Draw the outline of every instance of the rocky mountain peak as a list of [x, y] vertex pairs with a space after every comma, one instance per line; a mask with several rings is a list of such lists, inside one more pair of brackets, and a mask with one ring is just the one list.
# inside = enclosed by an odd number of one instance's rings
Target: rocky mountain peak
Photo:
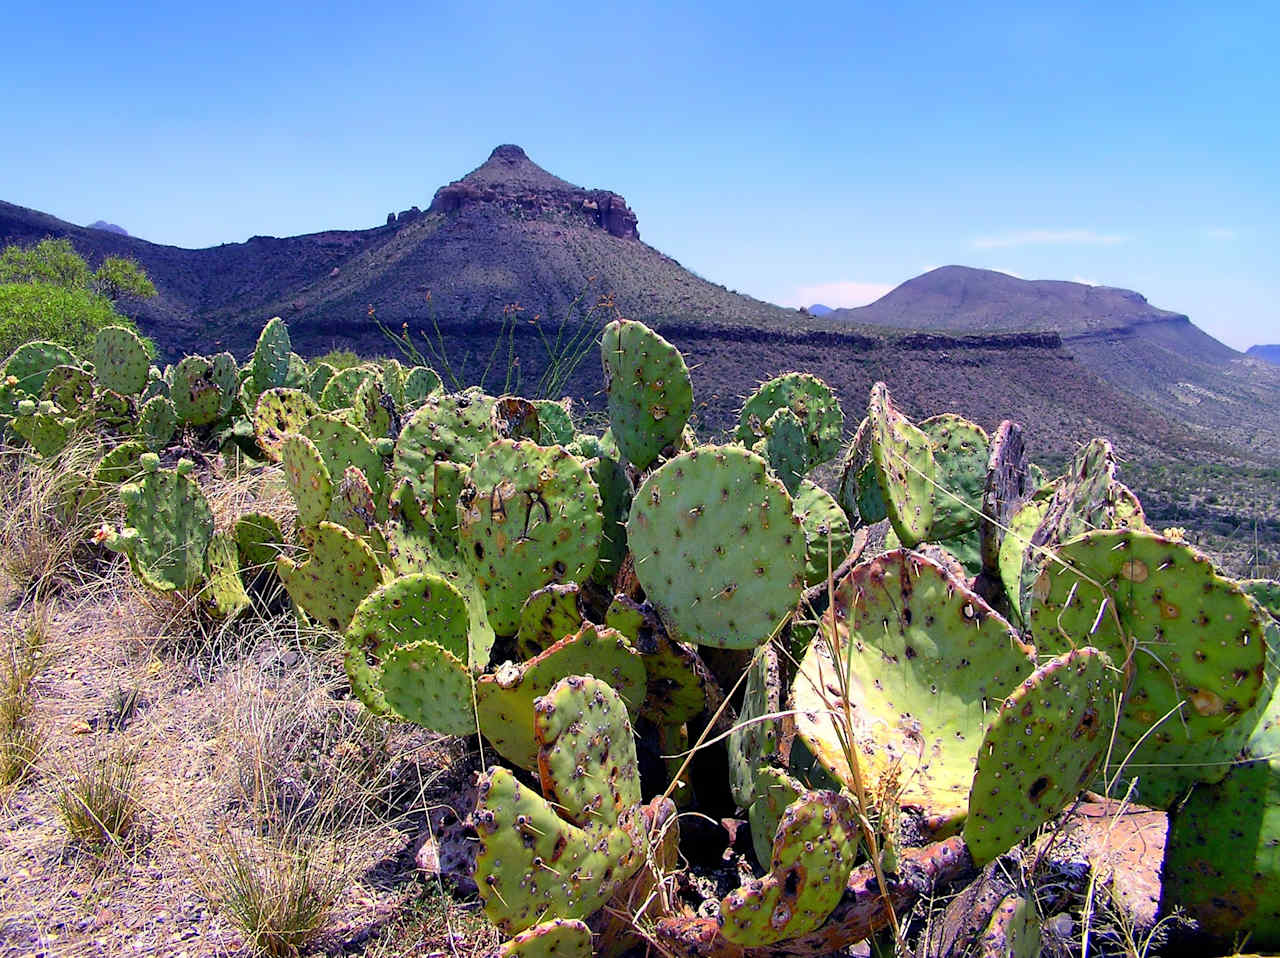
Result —
[[497, 207], [522, 219], [537, 218], [598, 227], [618, 238], [639, 239], [637, 219], [621, 195], [607, 190], [587, 190], [553, 175], [532, 161], [520, 146], [505, 143], [494, 149], [485, 163], [461, 179], [439, 188], [427, 212], [451, 215], [478, 204]]

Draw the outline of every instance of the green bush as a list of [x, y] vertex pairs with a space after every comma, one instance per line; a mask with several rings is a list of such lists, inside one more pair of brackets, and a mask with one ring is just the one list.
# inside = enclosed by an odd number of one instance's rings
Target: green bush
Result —
[[133, 327], [132, 321], [116, 313], [109, 300], [83, 290], [62, 288], [42, 283], [0, 283], [0, 360], [24, 342], [40, 339], [61, 343], [80, 355], [85, 355], [99, 327], [115, 324]]

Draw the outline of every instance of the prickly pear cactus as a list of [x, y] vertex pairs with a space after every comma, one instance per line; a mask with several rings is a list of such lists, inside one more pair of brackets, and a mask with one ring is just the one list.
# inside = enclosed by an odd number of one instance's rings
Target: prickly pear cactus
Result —
[[806, 537], [805, 582], [810, 586], [825, 581], [829, 573], [834, 571], [847, 556], [853, 545], [853, 534], [845, 514], [830, 493], [806, 478], [800, 484], [793, 498], [795, 514], [800, 520]]
[[521, 932], [509, 941], [502, 944], [497, 951], [498, 958], [592, 958], [592, 933], [585, 923], [576, 919], [552, 919]]
[[1123, 757], [1136, 745], [1125, 771], [1138, 779], [1141, 802], [1167, 806], [1191, 782], [1218, 769], [1193, 761], [1195, 755], [1211, 749], [1256, 702], [1263, 685], [1267, 644], [1259, 611], [1235, 583], [1219, 575], [1208, 559], [1186, 544], [1147, 532], [1105, 529], [1086, 533], [1062, 545], [1034, 582], [1030, 623], [1039, 650], [1052, 653], [1088, 643], [1106, 652], [1131, 675], [1131, 685], [1117, 724], [1116, 752]]
[[963, 417], [948, 413], [928, 418], [919, 423], [920, 430], [932, 440], [937, 484], [933, 489], [934, 508], [928, 538], [935, 541], [956, 537], [977, 528], [981, 520], [982, 498], [986, 482], [991, 443], [984, 429]]
[[469, 463], [498, 436], [492, 422], [494, 399], [477, 390], [468, 390], [454, 395], [435, 394], [428, 397], [421, 407], [404, 425], [395, 447], [392, 470], [396, 476], [414, 479], [430, 474], [434, 462], [441, 460]]
[[735, 438], [749, 447], [770, 434], [768, 423], [780, 410], [788, 410], [796, 417], [799, 433], [803, 438], [800, 474], [804, 475], [815, 466], [831, 460], [839, 451], [844, 425], [844, 416], [834, 392], [824, 381], [808, 374], [791, 372], [764, 383], [745, 403], [740, 413], [739, 424]]
[[832, 792], [809, 791], [789, 806], [783, 815], [773, 844], [770, 874], [727, 895], [720, 905], [721, 934], [729, 941], [745, 947], [760, 947], [803, 935], [818, 928], [839, 903], [855, 861], [858, 845], [858, 829], [852, 804], [845, 796]]
[[1260, 579], [1241, 580], [1239, 584], [1242, 590], [1253, 598], [1275, 619], [1280, 619], [1280, 581]]
[[543, 445], [563, 445], [567, 447], [574, 441], [576, 434], [567, 399], [559, 402], [545, 399], [534, 401], [540, 425], [540, 434], [539, 443]]
[[70, 350], [56, 343], [41, 341], [32, 341], [20, 345], [6, 360], [3, 369], [3, 379], [14, 378], [9, 388], [33, 396], [38, 396], [50, 371], [59, 365], [78, 365], [78, 360]]
[[290, 596], [302, 609], [332, 630], [341, 632], [347, 627], [359, 603], [383, 581], [383, 571], [368, 544], [341, 526], [328, 522], [319, 522], [309, 556], [301, 564], [286, 556], [277, 558], [276, 569]]
[[380, 689], [386, 705], [390, 710], [408, 720], [442, 734], [463, 735], [475, 731], [476, 725], [472, 705], [472, 678], [464, 663], [451, 652], [431, 640], [425, 639], [392, 648], [381, 665]]
[[623, 319], [609, 323], [602, 333], [601, 352], [612, 433], [622, 454], [639, 470], [650, 466], [665, 447], [678, 441], [692, 411], [693, 393], [688, 369], [678, 350], [663, 338], [641, 323]]
[[315, 527], [328, 516], [333, 496], [333, 482], [322, 455], [310, 439], [300, 434], [289, 434], [282, 439], [279, 450], [285, 481], [297, 507], [299, 525], [305, 528]]
[[94, 412], [94, 381], [90, 374], [78, 366], [57, 366], [49, 372], [41, 392], [42, 398], [53, 402], [70, 418], [82, 423], [92, 420]]
[[969, 798], [969, 811], [963, 835], [976, 864], [985, 864], [1025, 838], [1069, 804], [1088, 784], [1101, 765], [1110, 744], [1116, 705], [1124, 695], [1122, 676], [1105, 653], [1085, 647], [1062, 654], [1042, 664], [1005, 699], [986, 731], [978, 752], [978, 762]]
[[532, 658], [562, 639], [577, 632], [583, 624], [584, 619], [578, 605], [580, 590], [576, 583], [554, 583], [532, 592], [522, 608], [520, 623], [515, 639], [517, 649], [524, 658]]
[[217, 618], [232, 619], [249, 609], [251, 602], [242, 580], [235, 541], [227, 532], [214, 533], [209, 543], [206, 559], [207, 579], [200, 596], [206, 606]]
[[872, 431], [869, 419], [863, 418], [842, 460], [842, 471], [836, 497], [852, 524], [872, 524], [887, 518], [888, 514], [884, 496], [876, 476], [876, 466], [872, 451]]
[[516, 396], [502, 396], [495, 401], [492, 414], [494, 428], [498, 437], [515, 440], [528, 439], [541, 444], [542, 430], [539, 418], [538, 408], [532, 401]]
[[126, 527], [113, 545], [127, 554], [136, 575], [149, 587], [161, 591], [188, 590], [200, 584], [205, 580], [207, 552], [214, 528], [212, 512], [192, 473], [194, 465], [190, 460], [182, 459], [174, 470], [161, 470], [156, 455], [147, 452], [139, 460], [144, 474], [139, 482], [122, 485], [120, 495], [126, 507]]
[[475, 820], [480, 846], [473, 875], [487, 916], [504, 932], [512, 935], [554, 918], [587, 919], [642, 865], [645, 827], [632, 731], [623, 702], [607, 683], [588, 676], [561, 679], [537, 704], [532, 718], [539, 748], [538, 769], [546, 799], [520, 783], [509, 771], [494, 766], [481, 777]]
[[855, 780], [841, 742], [845, 731], [869, 791], [892, 775], [901, 781], [900, 804], [920, 808], [926, 827], [937, 833], [953, 830], [967, 813], [970, 787], [989, 711], [1033, 671], [1032, 651], [980, 597], [946, 574], [939, 565], [914, 553], [898, 549], [857, 565], [837, 586], [832, 610], [822, 617], [820, 631], [803, 658], [793, 688], [797, 735], [816, 759], [842, 783]]
[[935, 487], [938, 480], [932, 440], [893, 406], [885, 383], [876, 383], [872, 388], [868, 411], [872, 455], [876, 478], [893, 528], [904, 546], [910, 547], [928, 538], [932, 527], [935, 505]]
[[223, 398], [221, 390], [212, 375], [213, 369], [211, 362], [204, 356], [188, 355], [173, 368], [170, 395], [179, 423], [197, 427], [209, 425], [218, 419], [221, 414]]
[[257, 396], [269, 389], [285, 386], [289, 371], [291, 344], [287, 326], [279, 316], [270, 319], [264, 326], [259, 336], [250, 364], [250, 376]]
[[583, 464], [561, 447], [541, 447], [529, 441], [496, 440], [477, 456], [457, 504], [459, 549], [485, 596], [490, 623], [498, 634], [511, 635], [518, 630], [522, 606], [533, 591], [554, 582], [583, 582], [598, 558], [603, 523], [599, 491]]
[[[384, 714], [388, 707], [381, 688], [382, 664], [395, 649], [423, 641], [430, 642], [447, 652], [465, 668], [470, 658], [468, 642], [468, 614], [464, 600], [448, 581], [437, 575], [421, 573], [399, 577], [377, 588], [360, 602], [346, 631], [344, 643], [344, 664], [354, 692], [374, 714]], [[402, 699], [411, 699], [408, 676], [404, 674], [396, 683]], [[420, 720], [422, 709], [411, 715], [396, 709], [402, 715], [433, 729], [445, 731], [440, 725]], [[470, 720], [470, 684], [466, 683], [465, 712]], [[400, 664], [406, 672], [411, 670], [407, 661]], [[474, 721], [468, 721], [466, 731], [474, 727]], [[421, 679], [429, 684], [430, 675]]]
[[404, 402], [407, 408], [415, 409], [419, 406], [432, 394], [442, 389], [441, 380], [434, 370], [424, 366], [415, 366], [405, 374], [403, 390], [404, 396]]
[[237, 519], [232, 532], [235, 541], [239, 565], [247, 581], [254, 581], [260, 574], [273, 570], [275, 562], [283, 547], [284, 538], [278, 522], [271, 515], [261, 512], [246, 512]]
[[138, 431], [153, 452], [164, 448], [172, 438], [177, 428], [177, 415], [172, 402], [165, 396], [158, 395], [150, 398], [143, 404], [139, 413]]
[[24, 400], [18, 403], [17, 413], [12, 420], [12, 429], [30, 444], [42, 457], [49, 458], [55, 456], [65, 448], [73, 431], [74, 421], [66, 418], [56, 404], [48, 400], [39, 401]]
[[676, 456], [649, 475], [633, 501], [627, 534], [635, 560], [636, 575], [669, 628], [691, 642], [725, 648], [751, 648], [768, 638], [793, 609], [803, 588], [806, 541], [800, 521], [794, 516], [791, 498], [757, 455], [735, 446], [706, 446]]
[[559, 641], [533, 659], [519, 665], [507, 662], [494, 673], [482, 676], [476, 686], [476, 698], [481, 730], [503, 757], [519, 767], [532, 768], [537, 752], [530, 712], [535, 699], [568, 675], [595, 675], [615, 689], [630, 712], [634, 714], [644, 698], [646, 677], [645, 668], [637, 652], [621, 634], [586, 622], [578, 632]]
[[380, 379], [370, 375], [359, 387], [353, 399], [352, 408], [355, 418], [355, 423], [369, 438], [398, 436], [401, 426], [398, 406], [391, 393]]
[[309, 395], [301, 390], [273, 386], [260, 394], [253, 412], [254, 434], [259, 446], [273, 463], [280, 461], [281, 446], [288, 435], [299, 433], [308, 420], [319, 413], [319, 407]]
[[763, 866], [771, 861], [773, 842], [785, 811], [806, 792], [805, 786], [782, 769], [766, 765], [756, 770], [752, 802], [748, 808], [748, 820], [756, 859]]
[[355, 466], [364, 475], [375, 495], [381, 500], [385, 499], [388, 489], [387, 473], [383, 457], [375, 443], [357, 427], [331, 414], [322, 413], [311, 418], [303, 425], [300, 434], [312, 440], [324, 460], [325, 465], [333, 481], [338, 481], [349, 466]]
[[149, 374], [150, 358], [146, 346], [134, 331], [122, 326], [106, 326], [96, 333], [92, 353], [95, 377], [103, 387], [127, 396], [139, 394], [146, 386]]
[[751, 448], [766, 461], [774, 474], [793, 495], [809, 469], [807, 443], [802, 422], [788, 407], [775, 412], [763, 426], [763, 437]]

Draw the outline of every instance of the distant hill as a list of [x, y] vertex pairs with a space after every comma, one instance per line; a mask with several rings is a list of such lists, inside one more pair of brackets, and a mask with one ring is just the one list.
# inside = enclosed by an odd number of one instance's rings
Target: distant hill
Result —
[[1280, 364], [1280, 344], [1270, 344], [1266, 345], [1255, 345], [1250, 347], [1246, 352], [1247, 356], [1276, 364]]
[[101, 220], [89, 224], [88, 228], [115, 233], [119, 235], [126, 236], [130, 235], [127, 230], [118, 225]]
[[808, 307], [808, 311], [811, 315], [821, 317], [829, 315], [835, 311], [834, 309], [823, 304], [814, 304]]
[[[149, 272], [160, 294], [153, 300], [126, 307], [167, 355], [228, 348], [244, 356], [266, 317], [285, 316], [297, 351], [311, 356], [337, 346], [384, 354], [391, 347], [368, 313], [392, 329], [439, 330], [446, 349], [472, 379], [493, 359], [488, 387], [500, 389], [511, 357], [525, 384], [535, 383], [547, 359], [541, 337], [581, 294], [587, 307], [604, 296], [623, 314], [652, 324], [690, 356], [704, 430], [728, 429], [744, 396], [761, 380], [788, 369], [812, 370], [838, 389], [854, 428], [872, 382], [884, 378], [912, 416], [955, 409], [993, 428], [1003, 416], [1019, 418], [1033, 428], [1036, 453], [1060, 461], [1076, 444], [1096, 435], [1112, 436], [1123, 454], [1152, 461], [1279, 463], [1280, 374], [1217, 343], [1180, 314], [1153, 307], [1138, 293], [1067, 283], [1032, 283], [989, 271], [949, 267], [912, 279], [870, 306], [818, 316], [752, 299], [701, 278], [641, 240], [640, 220], [617, 191], [578, 187], [537, 166], [518, 146], [503, 145], [473, 172], [438, 189], [429, 204], [389, 215], [382, 226], [281, 238], [257, 236], [243, 242], [193, 250], [155, 244], [106, 230], [79, 227], [33, 210], [0, 202], [0, 243], [37, 241], [47, 235], [65, 236], [94, 264], [107, 255], [132, 256]], [[597, 360], [591, 356], [567, 388], [576, 396], [598, 404], [602, 384]]]

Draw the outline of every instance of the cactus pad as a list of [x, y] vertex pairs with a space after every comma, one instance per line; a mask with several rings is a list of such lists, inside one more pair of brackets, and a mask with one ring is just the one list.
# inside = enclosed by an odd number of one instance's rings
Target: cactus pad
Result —
[[797, 734], [811, 753], [840, 781], [852, 784], [853, 778], [835, 723], [849, 716], [851, 746], [869, 790], [875, 791], [878, 783], [895, 776], [901, 785], [900, 804], [921, 809], [925, 826], [936, 832], [954, 828], [965, 814], [978, 751], [990, 709], [1033, 671], [1032, 651], [980, 597], [950, 577], [937, 564], [917, 554], [898, 549], [857, 565], [837, 586], [832, 611], [821, 619], [821, 634], [807, 650], [794, 685]]
[[498, 958], [591, 958], [593, 953], [591, 931], [585, 923], [576, 919], [553, 919], [523, 931], [498, 948]]
[[300, 564], [286, 556], [277, 558], [276, 569], [291, 598], [310, 615], [332, 630], [341, 632], [347, 627], [359, 603], [382, 582], [382, 570], [368, 544], [341, 526], [328, 522], [320, 522], [317, 528], [310, 556]]
[[1133, 677], [1117, 726], [1116, 749], [1121, 756], [1142, 738], [1126, 769], [1140, 779], [1143, 802], [1165, 804], [1176, 796], [1160, 786], [1167, 749], [1219, 742], [1238, 718], [1254, 705], [1263, 686], [1266, 646], [1260, 612], [1235, 583], [1219, 575], [1205, 557], [1185, 544], [1155, 534], [1122, 529], [1087, 532], [1058, 548], [1058, 561], [1047, 564], [1033, 585], [1032, 630], [1041, 651], [1055, 652], [1088, 643], [1104, 651]]
[[611, 428], [622, 455], [638, 469], [649, 467], [665, 447], [678, 441], [692, 411], [693, 395], [690, 374], [677, 348], [642, 323], [621, 319], [608, 324], [602, 333], [601, 351]]
[[136, 395], [144, 389], [148, 380], [150, 359], [145, 345], [135, 332], [124, 326], [105, 326], [96, 333], [92, 353], [96, 379], [103, 387], [124, 395]]
[[670, 628], [692, 642], [726, 648], [751, 648], [769, 637], [797, 603], [804, 581], [805, 536], [788, 494], [755, 454], [734, 446], [701, 447], [675, 457], [650, 474], [633, 501], [627, 534], [636, 562], [636, 573], [647, 595]]
[[243, 572], [251, 579], [260, 571], [274, 568], [274, 562], [282, 547], [284, 540], [279, 524], [271, 515], [260, 512], [249, 512], [241, 515], [236, 521], [233, 530], [239, 564]]
[[191, 589], [204, 580], [208, 545], [212, 537], [214, 524], [211, 510], [198, 484], [190, 475], [194, 467], [189, 460], [181, 460], [175, 470], [161, 470], [156, 456], [149, 453], [141, 456], [142, 480], [121, 487], [121, 497], [126, 506], [126, 527], [121, 537], [135, 573], [149, 587], [162, 591]]
[[42, 398], [51, 400], [72, 418], [82, 419], [92, 415], [94, 403], [94, 385], [93, 376], [78, 366], [62, 365], [50, 370], [41, 391]]
[[74, 354], [65, 347], [55, 343], [42, 341], [32, 341], [20, 345], [6, 360], [3, 369], [3, 378], [13, 377], [16, 381], [10, 385], [17, 390], [35, 396], [40, 394], [46, 377], [53, 368], [60, 365], [77, 365], [78, 361]]
[[516, 646], [522, 657], [532, 658], [562, 639], [577, 632], [583, 624], [583, 616], [578, 607], [579, 589], [575, 583], [558, 584], [554, 583], [532, 592], [522, 608], [520, 624], [516, 636]]
[[405, 424], [397, 441], [392, 468], [395, 475], [414, 479], [430, 474], [432, 463], [438, 460], [450, 460], [468, 464], [497, 437], [492, 421], [493, 399], [476, 390], [468, 390], [455, 395], [431, 395]]
[[330, 413], [350, 408], [354, 405], [358, 391], [363, 384], [375, 374], [366, 366], [354, 366], [335, 372], [326, 382], [319, 400], [322, 409]]
[[[613, 769], [635, 769], [634, 739], [623, 703], [608, 685], [590, 677], [564, 679], [551, 689], [536, 718], [540, 749], [552, 755], [560, 744], [557, 733], [569, 731], [578, 717], [582, 726], [602, 734], [598, 748], [584, 753], [582, 766], [568, 769], [571, 780], [562, 784], [573, 794], [585, 794], [591, 783], [598, 783], [587, 824], [579, 826], [558, 816], [551, 803], [520, 783], [508, 770], [494, 767], [481, 777], [475, 819], [480, 845], [473, 874], [487, 915], [504, 933], [516, 933], [553, 918], [585, 918], [597, 911], [642, 864], [645, 820], [642, 807], [618, 809], [624, 786], [615, 779], [613, 790], [606, 787]], [[547, 775], [559, 774], [567, 763], [548, 761]], [[569, 720], [555, 719], [556, 713], [570, 715]]]
[[587, 623], [576, 633], [561, 640], [536, 657], [518, 666], [508, 662], [492, 674], [483, 676], [477, 683], [476, 692], [481, 729], [500, 754], [518, 767], [533, 768], [537, 752], [532, 721], [534, 701], [564, 677], [572, 675], [593, 675], [611, 685], [631, 712], [635, 712], [645, 695], [646, 672], [638, 654], [619, 632]]
[[868, 411], [868, 419], [875, 472], [892, 526], [904, 546], [910, 547], [929, 537], [933, 519], [937, 473], [932, 442], [926, 434], [893, 407], [886, 385], [877, 382], [872, 388]]
[[963, 835], [976, 864], [982, 865], [1008, 850], [1067, 806], [1089, 782], [1101, 764], [1109, 746], [1117, 706], [1124, 692], [1121, 677], [1105, 654], [1087, 646], [1058, 656], [1042, 664], [1004, 700], [981, 741]]
[[241, 577], [237, 550], [233, 538], [226, 532], [214, 533], [209, 543], [206, 559], [208, 579], [201, 592], [201, 598], [209, 609], [218, 617], [224, 619], [234, 618], [249, 607], [250, 601]]
[[560, 402], [545, 399], [532, 401], [536, 408], [540, 425], [540, 437], [537, 441], [543, 445], [563, 445], [567, 447], [573, 442], [576, 435], [567, 400]]
[[783, 408], [774, 413], [763, 427], [764, 435], [751, 449], [767, 461], [774, 474], [783, 484], [789, 493], [793, 494], [809, 469], [807, 442], [802, 422], [789, 408]]
[[138, 430], [149, 448], [154, 451], [164, 448], [172, 438], [177, 426], [177, 415], [172, 402], [165, 396], [158, 395], [150, 398], [143, 404], [139, 413]]
[[503, 396], [495, 401], [492, 413], [494, 427], [497, 437], [516, 440], [527, 439], [542, 444], [542, 430], [540, 425], [538, 408], [532, 401], [516, 396]]
[[403, 388], [403, 400], [406, 407], [411, 409], [416, 408], [420, 405], [432, 394], [440, 390], [442, 386], [439, 376], [431, 368], [423, 366], [414, 366], [405, 374]]
[[839, 903], [855, 861], [858, 845], [858, 829], [851, 801], [836, 792], [809, 791], [790, 805], [782, 816], [773, 845], [770, 874], [727, 895], [720, 905], [721, 934], [729, 941], [742, 946], [759, 947], [806, 934], [818, 928]]
[[978, 527], [981, 519], [982, 499], [986, 482], [990, 448], [988, 436], [981, 427], [960, 416], [948, 413], [925, 419], [919, 423], [920, 430], [932, 440], [937, 484], [933, 489], [934, 509], [928, 538], [935, 541], [955, 537]]
[[872, 454], [872, 435], [870, 421], [864, 417], [842, 461], [842, 471], [836, 497], [851, 522], [871, 525], [888, 517], [887, 508], [876, 474], [875, 460]]
[[739, 807], [748, 808], [756, 798], [756, 772], [774, 760], [777, 754], [781, 719], [763, 717], [778, 714], [781, 706], [781, 685], [778, 655], [772, 647], [766, 646], [757, 651], [749, 666], [738, 721], [727, 740], [730, 793]]
[[804, 439], [803, 466], [801, 474], [833, 458], [839, 450], [844, 426], [844, 416], [834, 392], [824, 381], [808, 374], [791, 372], [764, 383], [745, 403], [740, 413], [738, 429], [735, 438], [751, 447], [760, 439], [769, 435], [768, 421], [779, 411], [786, 409], [795, 415]]
[[[471, 657], [468, 645], [468, 612], [462, 597], [446, 579], [429, 573], [402, 576], [377, 588], [360, 602], [345, 633], [344, 662], [354, 693], [377, 715], [387, 709], [379, 686], [382, 662], [396, 648], [427, 640], [451, 653], [463, 664]], [[470, 690], [468, 685], [466, 709], [470, 712]]]
[[806, 557], [805, 583], [810, 586], [826, 580], [829, 571], [833, 572], [848, 555], [853, 545], [853, 535], [846, 515], [829, 492], [806, 478], [800, 483], [793, 500], [795, 513], [802, 523], [806, 541]]
[[287, 326], [279, 316], [270, 319], [264, 326], [259, 336], [250, 364], [250, 374], [256, 393], [260, 394], [271, 388], [284, 386], [289, 372], [291, 344]]
[[303, 426], [299, 433], [312, 440], [323, 459], [331, 477], [336, 481], [344, 474], [348, 466], [355, 466], [363, 473], [376, 497], [383, 498], [387, 492], [387, 474], [383, 458], [376, 445], [357, 427], [333, 415], [322, 413], [311, 418]]
[[484, 595], [490, 622], [498, 634], [511, 635], [519, 628], [521, 607], [532, 592], [553, 582], [582, 582], [596, 564], [602, 532], [601, 500], [596, 485], [581, 462], [560, 447], [542, 447], [528, 441], [497, 440], [478, 455], [457, 504], [459, 548]]
[[173, 370], [170, 396], [179, 422], [198, 427], [213, 423], [222, 413], [222, 392], [212, 376], [213, 369], [210, 361], [204, 356], [190, 355], [182, 359]]
[[474, 732], [476, 727], [472, 703], [472, 679], [464, 663], [452, 653], [429, 639], [392, 648], [381, 664], [380, 687], [383, 700], [390, 709], [407, 720], [441, 734], [462, 735]]
[[319, 413], [319, 408], [307, 393], [297, 389], [273, 387], [260, 394], [253, 412], [254, 433], [259, 446], [273, 463], [280, 461], [280, 450], [286, 435], [299, 433], [309, 419]]
[[299, 525], [305, 528], [314, 527], [328, 516], [333, 494], [333, 483], [328, 469], [319, 451], [311, 440], [301, 434], [290, 434], [281, 441], [280, 452], [285, 481], [297, 507]]

